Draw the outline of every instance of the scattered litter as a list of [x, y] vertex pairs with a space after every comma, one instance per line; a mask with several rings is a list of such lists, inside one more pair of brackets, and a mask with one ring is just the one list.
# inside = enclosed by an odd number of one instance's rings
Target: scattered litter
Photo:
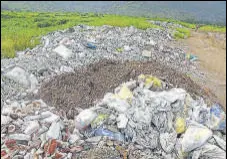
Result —
[[194, 61], [198, 60], [198, 57], [194, 55], [187, 53], [189, 54], [185, 54], [186, 59], [191, 60], [189, 61]]
[[175, 125], [175, 129], [178, 135], [179, 134], [184, 133], [186, 129], [186, 123], [185, 119], [178, 117], [176, 120]]
[[[1, 115], [1, 119], [5, 119], [1, 130], [1, 154], [2, 158], [17, 158], [21, 156], [25, 158], [70, 158], [90, 156], [101, 158], [114, 158], [118, 159], [123, 158], [160, 158], [161, 154], [165, 158], [219, 158], [221, 159], [225, 157], [226, 145], [223, 123], [225, 122], [225, 113], [221, 111], [219, 105], [215, 105], [210, 108], [206, 105], [202, 98], [194, 99], [182, 88], [173, 88], [166, 90], [161, 88], [163, 81], [150, 75], [145, 75], [141, 74], [137, 80], [131, 80], [120, 85], [114, 89], [116, 93], [106, 93], [103, 98], [94, 103], [94, 107], [87, 109], [76, 109], [79, 114], [73, 113], [74, 120], [68, 119], [65, 110], [57, 110], [53, 107], [49, 106], [40, 100], [30, 101], [23, 105], [21, 109], [19, 103], [15, 104], [18, 108], [14, 108], [19, 112], [24, 112], [24, 116], [20, 115], [16, 118], [11, 118], [8, 116], [14, 114], [14, 109], [3, 109], [5, 115]], [[138, 86], [139, 82], [152, 83], [152, 86], [159, 87], [159, 91]], [[209, 124], [211, 122], [215, 131], [209, 128]], [[216, 120], [210, 121], [212, 117]]]
[[63, 45], [60, 45], [53, 50], [53, 51], [60, 55], [61, 56], [65, 59], [69, 58], [72, 54], [72, 51], [67, 48]]
[[182, 148], [183, 152], [189, 152], [205, 144], [208, 139], [212, 136], [212, 131], [210, 130], [206, 127], [202, 125], [195, 122], [194, 122], [190, 124], [185, 133], [182, 142]]
[[76, 128], [80, 130], [85, 129], [90, 123], [91, 125], [91, 123], [97, 116], [97, 114], [93, 111], [89, 109], [85, 109], [87, 110], [84, 110], [81, 112], [80, 113], [76, 118], [75, 120], [75, 124]]
[[226, 115], [224, 111], [222, 109], [220, 105], [217, 104], [213, 105], [210, 109], [210, 128], [213, 130], [225, 130], [226, 132]]
[[96, 50], [96, 46], [95, 45], [91, 43], [87, 43], [86, 47], [87, 47], [94, 50], [95, 48]]

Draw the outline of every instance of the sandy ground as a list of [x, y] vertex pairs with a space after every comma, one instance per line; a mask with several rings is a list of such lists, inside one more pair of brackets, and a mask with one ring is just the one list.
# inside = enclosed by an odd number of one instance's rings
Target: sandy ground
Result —
[[190, 53], [196, 55], [200, 59], [196, 62], [199, 62], [199, 69], [203, 71], [206, 76], [206, 81], [194, 78], [194, 80], [196, 80], [202, 85], [206, 87], [212, 91], [217, 97], [219, 101], [226, 111], [226, 34], [214, 33], [196, 32], [192, 32], [191, 37], [188, 38], [180, 41], [177, 43], [188, 53]]

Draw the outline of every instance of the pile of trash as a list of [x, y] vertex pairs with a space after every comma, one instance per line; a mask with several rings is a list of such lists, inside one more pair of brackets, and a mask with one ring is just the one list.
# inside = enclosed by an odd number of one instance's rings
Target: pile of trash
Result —
[[[23, 80], [34, 80], [34, 86], [41, 83], [48, 78], [52, 78], [57, 75], [68, 72], [74, 72], [74, 69], [79, 69], [92, 63], [98, 62], [104, 59], [113, 60], [118, 60], [123, 62], [128, 61], [155, 61], [170, 68], [172, 68], [180, 72], [189, 73], [200, 78], [204, 78], [202, 74], [196, 69], [197, 65], [196, 62], [185, 63], [186, 59], [185, 56], [185, 52], [181, 49], [171, 46], [169, 43], [174, 40], [171, 35], [167, 30], [155, 29], [151, 28], [144, 30], [138, 29], [134, 27], [123, 27], [101, 26], [95, 27], [93, 26], [80, 25], [60, 31], [52, 32], [41, 38], [41, 44], [34, 48], [18, 52], [16, 58], [6, 59], [1, 59], [1, 80], [2, 90], [1, 99], [3, 104], [9, 97], [13, 100], [25, 99], [27, 93], [23, 86], [8, 80], [8, 72], [19, 70], [21, 73], [26, 74], [26, 79], [24, 77], [20, 80], [25, 86], [29, 86], [29, 82], [24, 82]], [[36, 89], [32, 90], [32, 87], [30, 92], [36, 92]], [[14, 79], [15, 77], [10, 76]]]
[[116, 88], [113, 93], [106, 93], [103, 99], [98, 101], [93, 107], [86, 109], [78, 109], [78, 114], [75, 114], [74, 119], [68, 119], [66, 115], [66, 109], [59, 110], [54, 107], [47, 106], [42, 100], [29, 101], [21, 103], [15, 102], [4, 106], [1, 110], [1, 158], [38, 158], [62, 158], [66, 159], [75, 158], [93, 158], [136, 159], [147, 158], [167, 159], [184, 158], [186, 157], [195, 159], [202, 158], [209, 158], [222, 159], [226, 158], [226, 115], [218, 104], [208, 107], [201, 97], [194, 99], [183, 89], [179, 88], [172, 88], [167, 90], [163, 90], [164, 82], [154, 76], [141, 74], [136, 80], [131, 80], [122, 84]]

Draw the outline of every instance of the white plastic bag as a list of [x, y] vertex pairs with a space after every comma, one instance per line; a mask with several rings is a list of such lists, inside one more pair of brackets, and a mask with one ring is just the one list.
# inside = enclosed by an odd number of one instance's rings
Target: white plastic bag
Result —
[[206, 127], [200, 124], [195, 122], [191, 122], [184, 135], [182, 142], [182, 148], [183, 152], [188, 152], [197, 148], [205, 144], [208, 139], [212, 136], [212, 131]]
[[75, 122], [75, 127], [80, 130], [85, 129], [97, 116], [97, 114], [93, 111], [90, 109], [86, 109], [84, 110], [76, 117]]
[[226, 159], [226, 152], [215, 145], [213, 145], [208, 143], [206, 144], [200, 148], [194, 151], [192, 157], [192, 159], [198, 159], [202, 158], [206, 159], [204, 158], [208, 159], [210, 158], [211, 159]]

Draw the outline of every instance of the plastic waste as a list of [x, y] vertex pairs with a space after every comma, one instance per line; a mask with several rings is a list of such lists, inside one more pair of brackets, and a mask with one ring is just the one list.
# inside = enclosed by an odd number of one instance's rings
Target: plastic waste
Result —
[[116, 120], [117, 120], [118, 123], [117, 124], [118, 128], [124, 129], [124, 127], [125, 129], [128, 122], [128, 119], [125, 114], [119, 114], [119, 115]]
[[11, 122], [13, 120], [8, 116], [1, 115], [1, 125], [5, 125]]
[[161, 133], [160, 136], [160, 143], [163, 149], [166, 153], [171, 153], [173, 151], [175, 143], [176, 143], [177, 135], [177, 133], [175, 132], [171, 132], [173, 133]]
[[117, 48], [117, 50], [116, 48], [117, 52], [122, 52], [124, 50], [121, 48]]
[[[51, 113], [53, 112], [47, 111], [46, 112], [42, 112], [41, 115], [41, 116], [45, 119], [41, 120], [41, 122], [45, 122], [50, 123], [56, 122], [61, 118], [55, 114]], [[44, 117], [48, 116], [48, 118], [44, 118]]]
[[124, 100], [128, 100], [132, 99], [133, 95], [129, 88], [125, 85], [123, 85], [120, 90], [118, 94], [119, 97]]
[[175, 129], [178, 135], [179, 134], [184, 133], [186, 129], [186, 122], [184, 118], [178, 117], [177, 119], [176, 117], [175, 125]]
[[110, 138], [112, 140], [124, 141], [124, 137], [121, 133], [117, 132], [115, 132], [115, 133], [103, 128], [99, 128], [95, 130], [94, 133], [95, 136], [106, 136]]
[[65, 59], [69, 58], [72, 54], [72, 51], [67, 48], [63, 45], [59, 45], [58, 47], [53, 50], [55, 52], [61, 56]]
[[91, 123], [97, 116], [97, 114], [93, 111], [89, 109], [86, 109], [81, 112], [80, 113], [76, 118], [75, 121], [75, 125], [77, 129], [82, 130], [86, 128], [90, 123], [91, 125]]
[[207, 143], [201, 147], [200, 148], [195, 150], [192, 155], [192, 159], [196, 159], [205, 158], [210, 159], [208, 158], [213, 159], [226, 159], [226, 152], [215, 145], [214, 145]]
[[194, 55], [190, 54], [185, 54], [185, 57], [191, 61], [199, 60], [198, 59], [198, 57]]
[[226, 151], [226, 141], [217, 136], [218, 135], [213, 135], [213, 139], [214, 138], [216, 142], [219, 147]]
[[191, 121], [191, 123], [189, 123], [189, 126], [186, 131], [182, 140], [182, 148], [183, 152], [188, 152], [193, 150], [205, 144], [208, 139], [212, 136], [212, 131], [206, 127], [198, 123]]
[[99, 114], [95, 119], [93, 122], [92, 120], [91, 127], [94, 128], [98, 126], [102, 125], [106, 118], [107, 120], [108, 116], [109, 115], [103, 114]]
[[123, 113], [129, 109], [130, 108], [130, 104], [127, 101], [117, 98], [116, 95], [115, 95], [111, 93], [107, 93], [104, 97], [103, 101], [102, 99], [103, 104], [106, 104], [108, 107], [113, 108], [117, 111], [121, 113]]
[[192, 120], [204, 125], [208, 125], [209, 127], [209, 125], [210, 109], [206, 107], [207, 106], [201, 103], [199, 103], [199, 106], [195, 106], [193, 107], [193, 111], [191, 115]]
[[157, 87], [161, 87], [161, 80], [160, 80], [156, 77], [150, 76], [152, 75], [146, 75], [142, 74], [138, 76], [138, 80], [141, 81], [143, 81], [145, 83], [145, 87], [150, 87], [151, 83], [152, 84]]
[[80, 136], [76, 134], [71, 134], [69, 138], [69, 143], [72, 144], [73, 144], [80, 139]]
[[219, 104], [214, 104], [210, 109], [210, 128], [213, 130], [226, 130], [226, 116], [225, 112], [224, 112]]
[[96, 49], [96, 46], [95, 45], [91, 43], [87, 43], [87, 45], [86, 46], [91, 49]]
[[24, 132], [25, 134], [30, 135], [35, 132], [38, 131], [40, 126], [39, 125], [38, 121], [31, 121], [29, 122], [28, 123], [28, 124]]
[[58, 122], [53, 122], [50, 127], [46, 135], [46, 139], [48, 140], [49, 139], [60, 139], [61, 135], [60, 127], [60, 123]]

